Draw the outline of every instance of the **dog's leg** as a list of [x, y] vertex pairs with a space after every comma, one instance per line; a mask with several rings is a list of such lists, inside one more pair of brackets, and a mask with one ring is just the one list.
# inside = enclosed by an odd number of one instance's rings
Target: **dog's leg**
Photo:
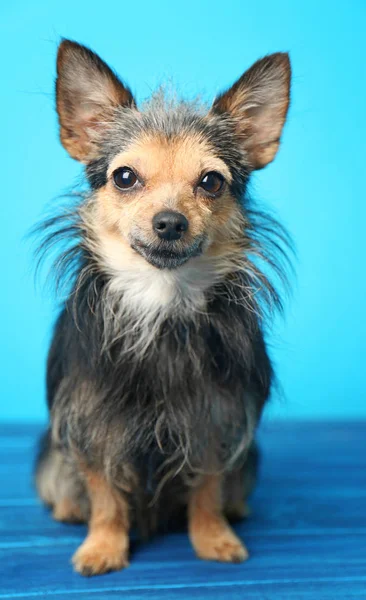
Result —
[[201, 559], [229, 562], [241, 562], [248, 558], [248, 552], [231, 528], [223, 513], [222, 489], [222, 477], [217, 475], [205, 475], [198, 487], [191, 491], [188, 510], [190, 539], [197, 554]]
[[91, 512], [88, 536], [72, 558], [75, 570], [84, 575], [88, 576], [100, 574], [128, 566], [129, 530], [129, 519], [127, 502], [120, 493], [112, 488], [103, 475], [84, 470], [85, 477], [91, 504]]
[[80, 508], [80, 506], [68, 497], [64, 497], [58, 500], [54, 506], [52, 514], [53, 518], [58, 521], [68, 523], [81, 523], [85, 522], [85, 518], [83, 513]]
[[46, 505], [53, 509], [53, 516], [55, 520], [71, 523], [83, 522], [87, 522], [89, 510], [89, 503], [84, 482], [80, 475], [79, 471], [71, 460], [58, 449], [53, 447], [50, 432], [47, 432], [43, 437], [41, 443], [41, 450], [38, 456], [36, 466], [35, 481], [39, 495]]
[[249, 477], [245, 466], [237, 470], [226, 475], [223, 484], [223, 495], [224, 513], [229, 520], [239, 520], [250, 515], [250, 509], [246, 501], [246, 499], [250, 490], [248, 486], [249, 481]]

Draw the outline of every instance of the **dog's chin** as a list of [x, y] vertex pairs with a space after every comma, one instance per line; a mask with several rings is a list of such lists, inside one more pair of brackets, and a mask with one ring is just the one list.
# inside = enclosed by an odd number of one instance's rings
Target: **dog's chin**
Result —
[[131, 245], [132, 249], [142, 256], [149, 264], [159, 269], [167, 269], [171, 270], [176, 269], [188, 262], [191, 258], [196, 257], [201, 255], [203, 250], [203, 239], [197, 241], [189, 247], [182, 249], [178, 249], [173, 246], [165, 245], [148, 245], [138, 240], [131, 241]]

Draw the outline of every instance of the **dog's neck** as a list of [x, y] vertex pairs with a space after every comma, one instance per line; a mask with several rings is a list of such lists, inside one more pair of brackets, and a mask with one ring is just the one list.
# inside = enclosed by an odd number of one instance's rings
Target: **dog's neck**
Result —
[[183, 265], [175, 269], [160, 269], [152, 265], [119, 236], [102, 234], [94, 229], [93, 239], [86, 240], [94, 266], [93, 271], [102, 274], [104, 283], [100, 291], [101, 318], [103, 325], [104, 348], [108, 350], [117, 340], [123, 340], [123, 352], [132, 352], [141, 357], [152, 347], [163, 330], [165, 322], [189, 324], [198, 323], [202, 316], [208, 317], [208, 306], [217, 288], [234, 272], [243, 269], [243, 253], [239, 259], [238, 252], [222, 254], [213, 246], [200, 256], [193, 257]]
[[131, 316], [143, 317], [152, 322], [161, 316], [168, 317], [177, 314], [181, 316], [188, 316], [205, 309], [207, 292], [227, 274], [228, 268], [219, 264], [217, 258], [206, 255], [192, 258], [185, 264], [175, 269], [159, 269], [151, 265], [141, 256], [131, 248], [123, 244], [117, 239], [105, 237], [99, 240], [94, 252], [100, 269], [107, 275], [109, 280], [108, 291], [111, 297], [123, 303], [123, 309]]
[[206, 302], [206, 292], [213, 284], [215, 280], [214, 275], [208, 267], [205, 271], [202, 258], [192, 259], [190, 263], [174, 270], [160, 270], [149, 265], [141, 270], [137, 270], [133, 267], [124, 269], [112, 275], [110, 281], [110, 291], [116, 294], [120, 294], [129, 312], [138, 314], [145, 313], [153, 320], [160, 312], [168, 316], [176, 313], [183, 315], [204, 309]]

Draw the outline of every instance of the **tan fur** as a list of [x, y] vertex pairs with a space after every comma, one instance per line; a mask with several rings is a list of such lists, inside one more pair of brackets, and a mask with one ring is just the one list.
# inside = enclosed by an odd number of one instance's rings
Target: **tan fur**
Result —
[[[183, 213], [189, 221], [189, 230], [185, 237], [187, 244], [204, 232], [213, 214], [220, 218], [220, 211], [228, 200], [227, 195], [214, 201], [208, 199], [196, 189], [203, 172], [215, 170], [221, 172], [230, 183], [231, 178], [229, 170], [223, 161], [216, 157], [206, 142], [196, 136], [185, 135], [172, 141], [157, 136], [144, 138], [131, 146], [129, 150], [116, 156], [108, 169], [109, 181], [106, 187], [98, 194], [101, 201], [101, 209], [100, 218], [116, 226], [123, 237], [135, 228], [139, 228], [147, 241], [152, 239], [153, 235], [151, 223], [154, 215], [165, 208]], [[112, 183], [111, 175], [116, 168], [126, 166], [135, 170], [145, 183], [144, 188], [130, 193], [119, 192]]]
[[119, 106], [132, 106], [134, 102], [129, 90], [125, 88], [112, 71], [94, 54], [94, 62], [88, 53], [72, 41], [64, 40], [59, 47], [57, 62], [57, 110], [60, 122], [60, 138], [63, 145], [72, 157], [82, 162], [86, 163], [97, 157], [97, 147], [95, 142], [102, 129], [106, 128], [113, 115], [114, 109]]
[[242, 562], [248, 558], [248, 553], [246, 549], [232, 530], [223, 513], [222, 488], [222, 479], [220, 475], [207, 475], [202, 478], [201, 484], [191, 493], [188, 510], [189, 528], [189, 533], [191, 541], [196, 552], [199, 557], [206, 560], [216, 560], [222, 562]]
[[[204, 129], [183, 127], [181, 133], [149, 128], [130, 136], [127, 124], [123, 144], [117, 127], [113, 144], [108, 145], [108, 132], [132, 110], [134, 119], [143, 122], [130, 92], [102, 60], [85, 48], [69, 41], [60, 44], [57, 66], [57, 103], [61, 142], [72, 157], [88, 165], [87, 172], [93, 190], [79, 211], [84, 243], [99, 265], [92, 265], [109, 278], [98, 297], [103, 313], [103, 352], [116, 341], [116, 336], [127, 335], [119, 326], [121, 315], [133, 333], [122, 349], [141, 357], [152, 344], [163, 323], [174, 311], [183, 317], [188, 313], [193, 323], [197, 312], [206, 310], [209, 297], [207, 292], [226, 277], [234, 279], [236, 269], [245, 270], [250, 236], [243, 235], [248, 218], [231, 192], [232, 175], [242, 168], [242, 178], [236, 176], [235, 187], [242, 186], [250, 171], [265, 166], [276, 154], [289, 103], [290, 66], [287, 55], [277, 54], [259, 61], [213, 103], [212, 110], [201, 118], [219, 124], [223, 113], [225, 126], [217, 131], [233, 139], [234, 161], [226, 163], [218, 157], [220, 145], [216, 142], [216, 149], [210, 146], [211, 136], [204, 137]], [[97, 435], [90, 434], [90, 447], [103, 449], [93, 455], [93, 464], [98, 464], [98, 473], [82, 465], [76, 475], [58, 450], [51, 449], [36, 483], [41, 497], [53, 507], [54, 517], [59, 520], [88, 519], [89, 534], [73, 557], [75, 570], [87, 576], [120, 569], [128, 565], [130, 518], [125, 493], [137, 487], [133, 474], [117, 461], [113, 441], [123, 434], [123, 425], [118, 421], [102, 426]], [[249, 554], [227, 522], [227, 516], [241, 517], [247, 512], [242, 475], [229, 472], [222, 476], [207, 468], [194, 487], [185, 490], [188, 500], [189, 535], [198, 557], [226, 562], [242, 562]], [[186, 262], [173, 269], [155, 267], [130, 246], [133, 240], [135, 248], [158, 245], [159, 239], [153, 228], [153, 217], [164, 210], [181, 212], [189, 222], [188, 229], [174, 245], [178, 250], [193, 249]], [[142, 183], [127, 191], [118, 190], [113, 181], [113, 172], [120, 167], [131, 167]], [[226, 181], [222, 191], [211, 199], [198, 185], [208, 171], [219, 171]], [[98, 406], [87, 381], [72, 399], [85, 417]], [[61, 478], [83, 488], [87, 508], [76, 505], [68, 482], [60, 489]], [[110, 160], [105, 184], [105, 163], [102, 176], [94, 186], [92, 178], [96, 157]], [[58, 412], [70, 389], [66, 376], [57, 391]], [[53, 415], [53, 443], [59, 442], [59, 416]], [[257, 416], [248, 411], [249, 430], [253, 431]], [[156, 442], [160, 445], [159, 418], [155, 426]], [[243, 302], [253, 290], [249, 285], [243, 292]], [[113, 427], [119, 428], [116, 435], [109, 435]], [[82, 289], [82, 274], [77, 284]]]
[[71, 523], [75, 523], [84, 522], [85, 518], [78, 504], [67, 497], [64, 497], [57, 501], [53, 510], [52, 516], [55, 520], [63, 522]]
[[110, 487], [103, 475], [89, 471], [83, 468], [86, 483], [91, 504], [91, 517], [89, 523], [89, 532], [87, 537], [74, 555], [73, 562], [75, 570], [85, 575], [92, 575], [101, 574], [113, 570], [118, 570], [128, 566], [128, 554], [129, 540], [128, 536], [129, 524], [128, 506], [122, 495]]
[[[232, 270], [235, 255], [242, 257], [242, 231], [244, 223], [242, 214], [234, 198], [226, 187], [221, 196], [211, 200], [196, 188], [204, 171], [217, 170], [230, 182], [231, 176], [225, 163], [215, 156], [209, 145], [198, 137], [186, 135], [169, 142], [162, 138], [149, 136], [130, 146], [129, 150], [116, 156], [109, 167], [107, 184], [97, 192], [93, 200], [93, 206], [87, 209], [88, 228], [93, 231], [95, 240], [93, 250], [107, 269], [114, 275], [130, 273], [141, 281], [141, 276], [154, 279], [157, 294], [153, 293], [156, 302], [162, 307], [175, 299], [178, 282], [186, 282], [186, 291], [195, 292], [194, 280], [205, 283], [201, 291], [212, 285], [214, 277], [223, 276], [226, 271]], [[206, 236], [204, 258], [194, 258], [176, 272], [161, 273], [130, 247], [130, 235], [137, 235], [146, 243], [155, 242], [155, 234], [151, 226], [154, 214], [166, 209], [170, 209], [183, 213], [189, 221], [189, 229], [182, 244], [191, 244], [197, 236]], [[127, 193], [119, 191], [113, 184], [112, 172], [123, 165], [135, 170], [144, 182], [144, 187]], [[211, 278], [204, 278], [203, 271], [213, 273]], [[149, 293], [149, 284], [146, 280], [144, 285]], [[199, 298], [195, 304], [200, 307]]]
[[291, 70], [288, 55], [284, 53], [277, 53], [258, 61], [226, 92], [218, 97], [214, 103], [214, 109], [229, 114], [234, 120], [238, 134], [242, 139], [242, 144], [252, 168], [261, 169], [274, 159], [279, 147], [280, 137], [289, 106], [289, 94]]

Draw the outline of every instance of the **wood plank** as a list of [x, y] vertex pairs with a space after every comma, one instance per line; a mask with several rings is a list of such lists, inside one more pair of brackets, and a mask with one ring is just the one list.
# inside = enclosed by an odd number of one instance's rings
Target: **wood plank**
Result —
[[235, 528], [245, 541], [251, 553], [250, 561], [242, 565], [225, 565], [198, 561], [194, 556], [186, 535], [180, 532], [158, 537], [144, 545], [133, 544], [134, 550], [130, 569], [89, 580], [74, 574], [69, 563], [72, 554], [85, 534], [86, 527], [63, 525], [52, 521], [48, 513], [37, 501], [31, 481], [35, 442], [40, 430], [37, 426], [0, 425], [0, 473], [2, 484], [0, 491], [0, 598], [39, 598], [43, 596], [72, 600], [86, 596], [96, 600], [120, 597], [122, 593], [133, 599], [177, 599], [191, 597], [197, 599], [299, 599], [334, 600], [350, 598], [366, 598], [366, 454], [365, 449], [366, 423], [265, 423], [260, 435], [263, 451], [260, 482], [252, 499], [253, 515]]

